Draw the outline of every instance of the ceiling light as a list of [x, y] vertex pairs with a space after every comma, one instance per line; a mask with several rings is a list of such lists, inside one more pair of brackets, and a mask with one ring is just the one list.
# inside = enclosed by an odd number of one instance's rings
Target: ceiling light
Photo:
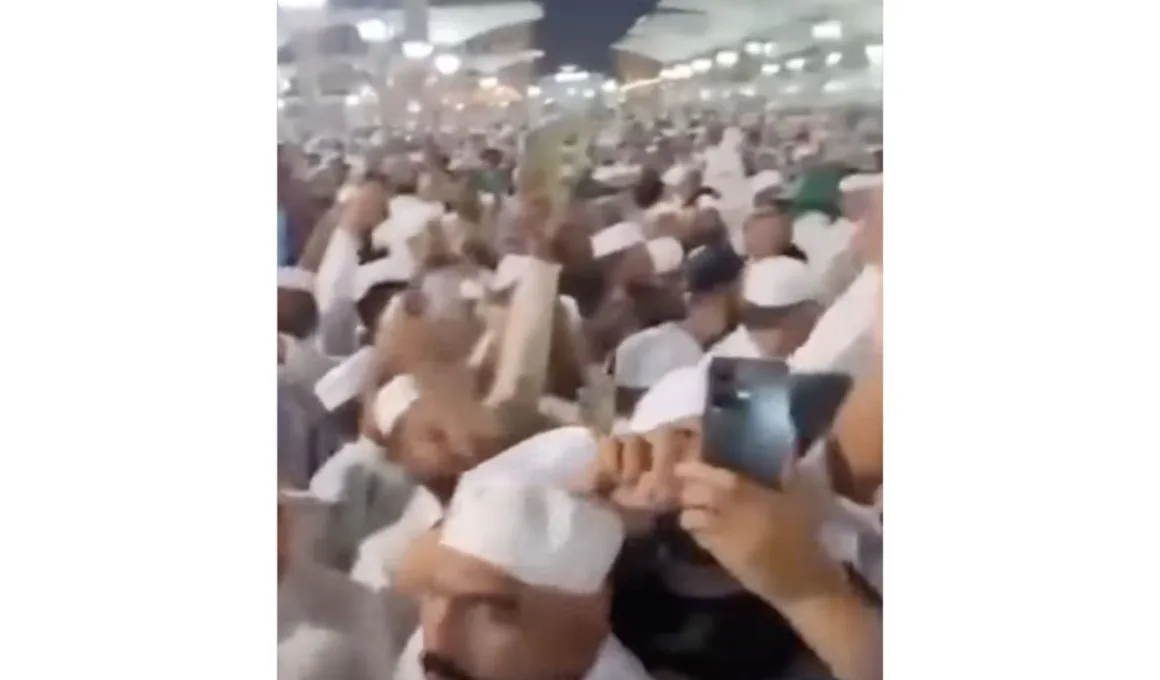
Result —
[[601, 89], [606, 93], [615, 93], [618, 89], [618, 84], [616, 80], [612, 79], [606, 81], [602, 84]]
[[832, 66], [836, 65], [840, 62], [842, 58], [842, 54], [839, 52], [832, 52], [826, 55], [825, 62], [827, 66]]
[[351, 107], [358, 106], [361, 102], [361, 97], [355, 93], [351, 93], [346, 96], [344, 101], [346, 106]]
[[592, 99], [595, 95], [595, 90], [591, 89], [584, 89], [583, 96], [587, 99]]
[[402, 52], [404, 56], [409, 59], [423, 59], [431, 55], [434, 48], [430, 43], [423, 41], [407, 41], [402, 44]]
[[392, 31], [390, 26], [384, 21], [377, 19], [367, 19], [357, 23], [356, 28], [360, 37], [364, 42], [373, 43], [386, 43], [392, 36]]
[[799, 71], [803, 70], [806, 62], [804, 58], [799, 57], [797, 58], [791, 59], [786, 62], [786, 66], [791, 70], [795, 71]]
[[774, 75], [780, 72], [781, 68], [779, 64], [773, 63], [766, 63], [761, 66], [761, 73], [764, 75]]
[[754, 56], [762, 54], [764, 50], [764, 45], [759, 42], [749, 42], [744, 45], [744, 50], [746, 54]]
[[705, 58], [700, 58], [693, 61], [692, 60], [691, 67], [695, 73], [704, 73], [708, 71], [712, 68], [712, 60]]
[[880, 44], [870, 44], [865, 46], [865, 53], [868, 61], [874, 65], [881, 65], [883, 58], [883, 46]]
[[484, 89], [492, 89], [498, 86], [499, 82], [497, 77], [493, 76], [485, 76], [479, 80], [479, 86]]
[[730, 67], [736, 64], [739, 59], [738, 53], [734, 51], [721, 51], [716, 56], [716, 62], [719, 66], [726, 67]]
[[462, 61], [457, 55], [444, 53], [436, 56], [433, 63], [435, 68], [440, 74], [447, 75], [451, 75], [459, 71], [462, 65]]
[[407, 109], [408, 113], [413, 114], [418, 114], [421, 110], [421, 106], [419, 102], [415, 101], [410, 101], [407, 105]]
[[692, 67], [687, 64], [679, 64], [672, 67], [672, 74], [675, 79], [686, 79], [692, 77], [694, 72]]
[[818, 40], [840, 40], [842, 36], [842, 27], [840, 22], [831, 20], [815, 24], [812, 28], [811, 33], [813, 37]]
[[538, 86], [534, 85], [530, 85], [527, 89], [527, 97], [538, 97], [542, 93], [542, 89]]
[[763, 53], [767, 56], [772, 56], [777, 50], [777, 44], [774, 42], [766, 42], [763, 47]]

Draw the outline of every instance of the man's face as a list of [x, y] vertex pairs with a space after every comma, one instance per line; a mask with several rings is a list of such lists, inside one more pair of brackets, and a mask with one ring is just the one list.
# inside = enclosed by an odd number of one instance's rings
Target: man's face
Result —
[[420, 661], [427, 680], [536, 680], [582, 674], [595, 655], [586, 638], [595, 638], [597, 646], [607, 631], [599, 629], [594, 636], [590, 621], [602, 621], [603, 597], [582, 597], [551, 593], [525, 586], [489, 564], [437, 544], [437, 531], [419, 539], [420, 544], [409, 552], [404, 571], [423, 574], [413, 579], [404, 577], [410, 590], [419, 594], [420, 626], [423, 643]]
[[792, 236], [789, 220], [774, 209], [761, 209], [749, 217], [744, 224], [743, 233], [746, 255], [757, 258], [773, 256], [781, 252], [791, 242]]

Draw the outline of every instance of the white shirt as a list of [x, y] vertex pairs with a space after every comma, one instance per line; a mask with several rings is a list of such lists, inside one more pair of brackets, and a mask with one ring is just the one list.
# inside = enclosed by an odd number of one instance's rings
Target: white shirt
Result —
[[706, 354], [706, 358], [717, 357], [726, 357], [758, 359], [763, 357], [763, 353], [744, 326], [739, 326], [727, 336], [712, 346]]
[[670, 322], [634, 333], [621, 342], [615, 352], [615, 370], [614, 381], [619, 386], [638, 389], [650, 387], [671, 370], [696, 364], [705, 353], [692, 336], [677, 324]]
[[876, 268], [867, 266], [849, 287], [821, 316], [807, 340], [787, 359], [792, 370], [802, 372], [841, 372], [856, 377], [868, 368], [873, 358], [875, 348], [874, 329], [881, 274]]

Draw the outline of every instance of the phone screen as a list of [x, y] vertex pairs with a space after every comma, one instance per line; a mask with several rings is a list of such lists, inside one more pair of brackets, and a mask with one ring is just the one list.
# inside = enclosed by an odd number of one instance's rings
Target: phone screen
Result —
[[851, 379], [847, 375], [827, 373], [790, 373], [783, 362], [750, 359], [714, 358], [709, 367], [709, 379], [703, 423], [703, 454], [706, 461], [742, 474], [751, 479], [776, 488], [788, 457], [800, 456], [829, 429], [851, 385]]

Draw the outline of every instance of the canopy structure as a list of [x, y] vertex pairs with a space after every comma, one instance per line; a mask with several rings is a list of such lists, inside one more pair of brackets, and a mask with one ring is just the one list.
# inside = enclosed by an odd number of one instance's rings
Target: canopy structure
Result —
[[532, 66], [541, 53], [533, 48], [533, 24], [544, 16], [540, 3], [479, 0], [280, 0], [278, 10], [278, 44], [279, 109], [282, 116], [300, 120], [306, 129], [338, 129], [351, 117], [349, 108], [363, 109], [354, 119], [385, 119], [434, 108], [430, 104], [460, 101], [479, 79], [501, 75], [517, 84], [530, 80]]
[[882, 20], [881, 0], [661, 0], [655, 11], [640, 18], [616, 45], [622, 80], [643, 85], [651, 82], [705, 101], [720, 95], [726, 90], [784, 96], [815, 95], [837, 99], [859, 93], [869, 98], [880, 97]]

